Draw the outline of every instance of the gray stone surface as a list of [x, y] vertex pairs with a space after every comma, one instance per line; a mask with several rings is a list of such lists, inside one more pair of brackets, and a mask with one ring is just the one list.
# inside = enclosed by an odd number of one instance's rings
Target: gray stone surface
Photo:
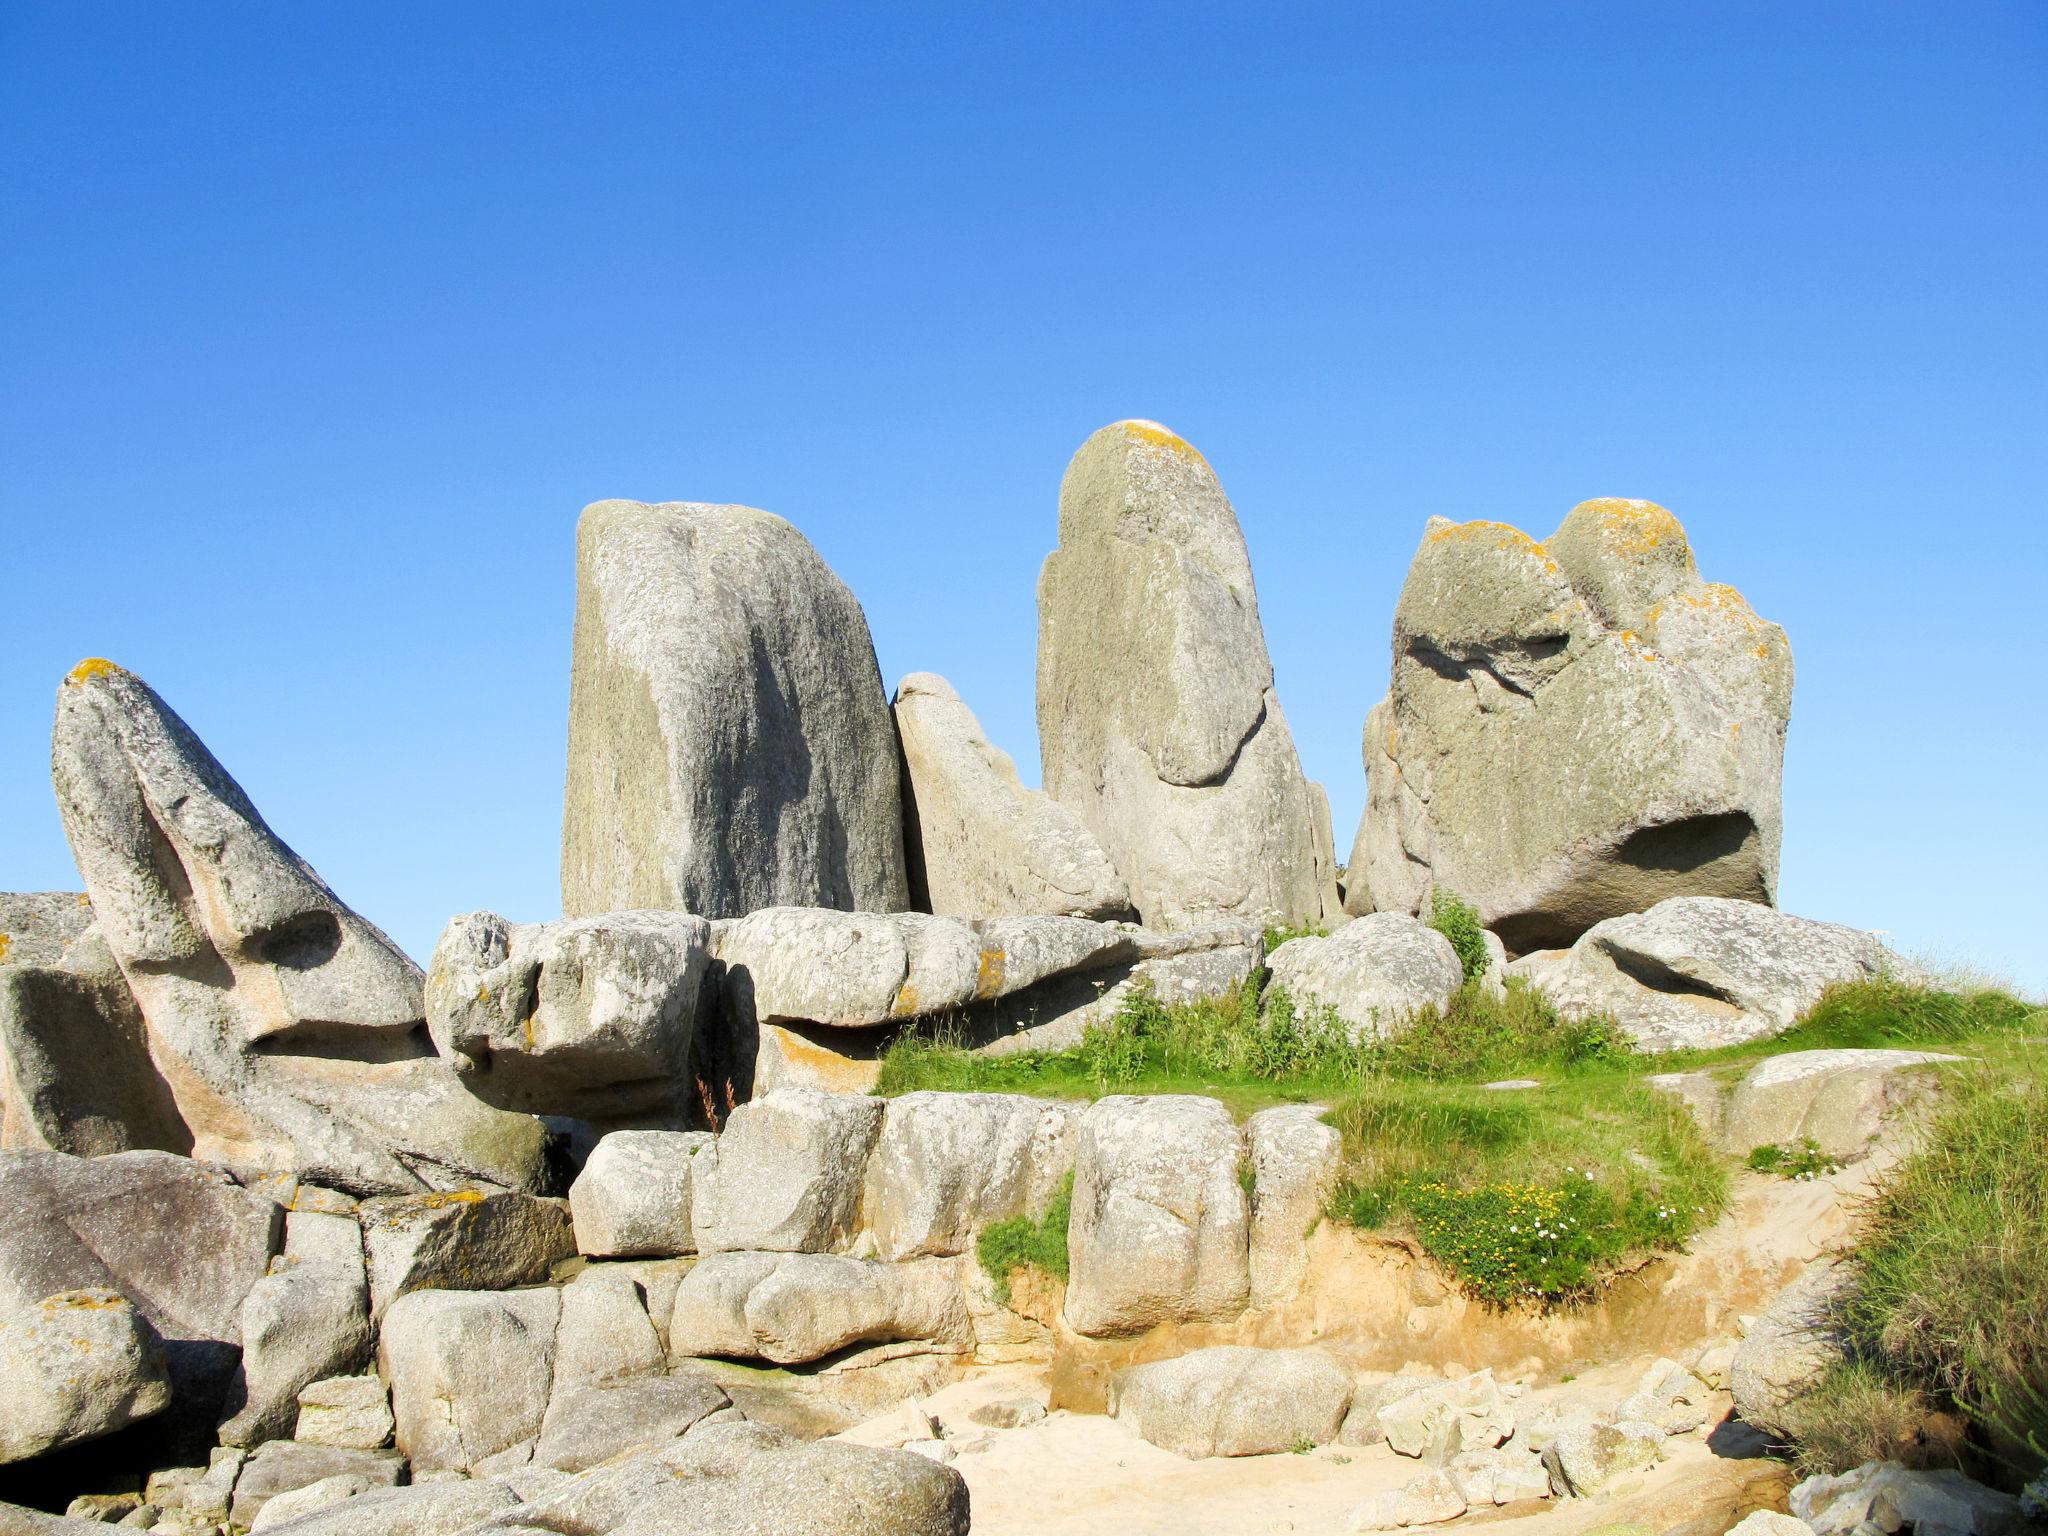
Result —
[[1912, 1070], [1959, 1059], [1936, 1053], [1882, 1049], [1839, 1049], [1792, 1052], [1767, 1058], [1739, 1079], [1728, 1097], [1718, 1136], [1725, 1149], [1742, 1156], [1759, 1146], [1812, 1140], [1826, 1155], [1845, 1160], [1859, 1156], [1874, 1142], [1889, 1117], [1927, 1097], [1933, 1081], [1928, 1072]]
[[695, 1252], [692, 1224], [693, 1169], [697, 1158], [713, 1146], [712, 1134], [704, 1132], [614, 1131], [600, 1140], [568, 1191], [577, 1252], [594, 1257], [674, 1256]]
[[520, 1448], [537, 1436], [552, 1384], [555, 1330], [561, 1309], [558, 1291], [538, 1289], [500, 1292], [425, 1290], [398, 1297], [382, 1320], [379, 1348], [379, 1372], [390, 1385], [396, 1443], [418, 1473], [440, 1469], [468, 1470], [487, 1458]]
[[187, 1409], [212, 1412], [232, 1375], [240, 1348], [242, 1300], [266, 1270], [282, 1236], [282, 1213], [274, 1202], [240, 1186], [225, 1169], [160, 1152], [137, 1151], [90, 1159], [38, 1152], [0, 1153], [0, 1316], [64, 1290], [112, 1290], [128, 1296], [164, 1341], [174, 1389]]
[[144, 1021], [115, 958], [95, 929], [74, 934], [60, 956], [36, 962], [30, 956], [48, 953], [52, 946], [15, 942], [0, 957], [0, 1147], [40, 1149], [93, 1157], [137, 1148], [189, 1153], [192, 1141], [165, 1083], [150, 1058]]
[[1041, 1213], [1074, 1165], [1074, 1108], [1021, 1095], [919, 1091], [889, 1101], [867, 1171], [863, 1209], [881, 1258], [891, 1260], [968, 1252], [982, 1227], [1017, 1215]]
[[1614, 1420], [1652, 1422], [1669, 1434], [1686, 1433], [1704, 1426], [1710, 1418], [1712, 1390], [1705, 1381], [1674, 1361], [1660, 1358], [1645, 1370], [1634, 1391], [1615, 1408]]
[[299, 1517], [327, 1509], [389, 1484], [374, 1482], [361, 1472], [345, 1472], [324, 1477], [314, 1482], [270, 1496], [254, 1516], [249, 1528], [253, 1532], [269, 1531]]
[[1582, 1497], [1597, 1495], [1627, 1475], [1649, 1470], [1662, 1457], [1663, 1430], [1640, 1421], [1611, 1422], [1590, 1418], [1566, 1424], [1559, 1429], [1542, 1454], [1556, 1493]]
[[1023, 787], [1012, 758], [988, 741], [976, 717], [942, 676], [915, 672], [900, 682], [891, 707], [904, 762], [905, 834], [912, 904], [924, 911], [969, 919], [1038, 914], [1117, 919], [1134, 915], [1126, 885], [1099, 842], [1072, 811], [1044, 793]]
[[1461, 1517], [1469, 1506], [1456, 1480], [1444, 1471], [1430, 1470], [1415, 1476], [1399, 1489], [1384, 1490], [1367, 1498], [1353, 1513], [1352, 1531], [1388, 1530], [1443, 1523]]
[[1061, 487], [1058, 546], [1048, 557], [1039, 581], [1038, 717], [1045, 789], [1092, 831], [1123, 878], [1146, 925], [1171, 929], [1223, 915], [1258, 921], [1319, 921], [1334, 913], [1336, 895], [1326, 801], [1305, 779], [1274, 686], [1246, 547], [1234, 512], [1209, 464], [1191, 445], [1156, 423], [1126, 420], [1101, 429], [1076, 452]]
[[556, 1391], [547, 1410], [533, 1456], [536, 1464], [578, 1473], [628, 1453], [650, 1449], [683, 1436], [712, 1414], [731, 1407], [726, 1393], [708, 1374], [686, 1368], [669, 1375], [623, 1379]]
[[1792, 1514], [1805, 1521], [1815, 1536], [1858, 1536], [1869, 1531], [1895, 1531], [1908, 1526], [1919, 1536], [2017, 1536], [2030, 1528], [2015, 1497], [1975, 1482], [1953, 1468], [1914, 1470], [1894, 1462], [1871, 1462], [1836, 1476], [1815, 1476], [1795, 1485], [1788, 1501]]
[[972, 1347], [960, 1260], [926, 1260], [896, 1265], [827, 1254], [723, 1253], [704, 1256], [678, 1286], [669, 1325], [669, 1345], [672, 1356], [753, 1358], [787, 1365], [817, 1360], [853, 1344], [924, 1341], [958, 1350]]
[[357, 1374], [312, 1381], [300, 1389], [292, 1438], [303, 1443], [329, 1445], [349, 1449], [377, 1449], [389, 1444], [395, 1428], [387, 1389], [376, 1374]]
[[60, 960], [67, 946], [89, 928], [93, 915], [89, 897], [83, 892], [56, 891], [25, 893], [0, 892], [0, 967], [16, 965], [54, 965]]
[[161, 1341], [133, 1304], [117, 1292], [97, 1289], [62, 1291], [0, 1317], [0, 1463], [17, 1462], [112, 1432], [162, 1412], [171, 1404], [171, 1389]]
[[406, 1466], [395, 1451], [359, 1450], [273, 1439], [252, 1452], [236, 1478], [230, 1514], [234, 1525], [249, 1528], [271, 1498], [335, 1477], [354, 1476], [373, 1486], [393, 1487], [400, 1482]]
[[425, 986], [426, 1015], [434, 1043], [472, 1092], [501, 1108], [578, 1118], [599, 1127], [670, 1121], [694, 1105], [688, 1065], [709, 954], [709, 923], [682, 912], [623, 911], [555, 923], [513, 924], [491, 912], [472, 913], [453, 919], [435, 947]]
[[536, 1121], [490, 1109], [464, 1090], [425, 1039], [421, 972], [385, 936], [346, 906], [262, 820], [246, 795], [186, 726], [145, 683], [109, 662], [82, 662], [59, 687], [52, 751], [53, 780], [63, 825], [94, 905], [97, 928], [127, 979], [147, 1027], [150, 1050], [198, 1156], [293, 1173], [355, 1193], [491, 1184], [526, 1188], [540, 1175], [542, 1138]]
[[844, 1247], [858, 1227], [860, 1197], [868, 1157], [880, 1130], [884, 1108], [881, 1100], [805, 1089], [780, 1089], [735, 1108], [715, 1146], [698, 1156], [693, 1175], [692, 1223], [699, 1252], [746, 1250], [822, 1252]]
[[556, 1332], [553, 1380], [555, 1393], [661, 1370], [665, 1363], [665, 1348], [634, 1277], [609, 1264], [585, 1267], [560, 1289], [561, 1310]]
[[1381, 1392], [1375, 1414], [1388, 1446], [1399, 1455], [1418, 1457], [1441, 1467], [1463, 1451], [1492, 1449], [1504, 1442], [1514, 1430], [1514, 1416], [1489, 1369], [1454, 1380], [1433, 1383], [1406, 1393]]
[[564, 912], [572, 917], [632, 909], [671, 909], [722, 919], [781, 904], [895, 912], [907, 905], [896, 741], [866, 621], [853, 595], [791, 524], [767, 512], [739, 506], [608, 501], [585, 508], [578, 529], [576, 614], [562, 867]]
[[374, 1314], [382, 1316], [396, 1298], [420, 1289], [496, 1290], [545, 1280], [553, 1264], [576, 1253], [570, 1217], [562, 1202], [512, 1193], [465, 1191], [376, 1198], [363, 1203], [360, 1213]]
[[1782, 753], [1792, 690], [1792, 658], [1782, 630], [1757, 618], [1733, 588], [1700, 582], [1683, 529], [1667, 511], [1648, 502], [1607, 499], [1580, 504], [1546, 545], [1502, 523], [1431, 520], [1397, 603], [1391, 690], [1366, 720], [1364, 750], [1369, 799], [1347, 870], [1350, 911], [1422, 911], [1433, 885], [1461, 893], [1515, 953], [1568, 944], [1596, 923], [1679, 895], [1713, 895], [1767, 903], [1774, 898], [1780, 842]]
[[986, 980], [979, 934], [963, 920], [912, 913], [849, 913], [823, 909], [783, 907], [760, 910], [722, 930], [716, 939], [728, 1009], [739, 1024], [809, 1023], [846, 1028], [866, 1028], [954, 1010], [981, 997]]
[[1271, 1454], [1335, 1440], [1354, 1391], [1350, 1374], [1321, 1350], [1311, 1348], [1280, 1350], [1219, 1346], [1124, 1369], [1111, 1380], [1110, 1410], [1119, 1421], [1149, 1442], [1188, 1458]]
[[355, 1216], [294, 1211], [287, 1215], [286, 1253], [247, 1291], [240, 1313], [242, 1351], [239, 1371], [228, 1395], [219, 1435], [222, 1444], [244, 1446], [291, 1435], [298, 1419], [300, 1390], [316, 1380], [358, 1370], [370, 1360], [376, 1344], [361, 1233]]
[[1445, 1469], [1461, 1495], [1470, 1505], [1504, 1505], [1524, 1499], [1551, 1497], [1552, 1491], [1550, 1476], [1539, 1454], [1512, 1443], [1496, 1448], [1464, 1451], [1452, 1457]]
[[479, 1481], [452, 1481], [374, 1490], [338, 1504], [265, 1528], [269, 1532], [286, 1533], [290, 1536], [406, 1536], [466, 1536], [494, 1517], [515, 1510], [521, 1501], [503, 1481]]
[[1736, 1412], [1748, 1423], [1775, 1436], [1790, 1433], [1787, 1411], [1830, 1367], [1847, 1356], [1836, 1319], [1837, 1310], [1853, 1284], [1853, 1273], [1847, 1265], [1830, 1259], [1816, 1260], [1784, 1288], [1747, 1331], [1736, 1350], [1730, 1370], [1730, 1387]]
[[1223, 1104], [1199, 1096], [1106, 1096], [1080, 1114], [1070, 1238], [1070, 1278], [1063, 1309], [1068, 1327], [1090, 1336], [1136, 1334], [1165, 1321], [1225, 1321], [1241, 1313], [1248, 1301], [1249, 1208], [1238, 1170], [1246, 1144]]
[[1341, 1174], [1341, 1135], [1324, 1121], [1325, 1105], [1281, 1105], [1254, 1113], [1245, 1123], [1245, 1132], [1254, 1179], [1250, 1197], [1249, 1268], [1251, 1305], [1258, 1308], [1290, 1299], [1299, 1293], [1307, 1273], [1307, 1240]]
[[1561, 958], [1533, 957], [1510, 966], [1568, 1014], [1607, 1013], [1648, 1050], [1719, 1046], [1783, 1032], [1818, 1001], [1828, 985], [1912, 972], [1875, 937], [1853, 928], [1791, 916], [1753, 902], [1713, 897], [1676, 897], [1636, 914], [1607, 919], [1585, 933]]
[[1378, 912], [1353, 920], [1326, 937], [1301, 937], [1282, 944], [1267, 959], [1273, 988], [1285, 990], [1299, 1009], [1332, 1009], [1357, 1039], [1370, 1039], [1396, 1034], [1415, 1013], [1425, 1008], [1446, 1009], [1464, 979], [1455, 950], [1444, 936], [1405, 913]]

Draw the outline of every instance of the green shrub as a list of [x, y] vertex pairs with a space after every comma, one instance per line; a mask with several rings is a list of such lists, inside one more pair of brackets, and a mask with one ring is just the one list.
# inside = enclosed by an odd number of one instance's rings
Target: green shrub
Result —
[[1370, 1074], [1472, 1082], [1540, 1070], [1620, 1063], [1633, 1053], [1629, 1038], [1609, 1019], [1597, 1015], [1568, 1020], [1561, 1018], [1546, 998], [1517, 978], [1508, 982], [1503, 995], [1496, 995], [1477, 980], [1466, 981], [1446, 1008], [1426, 1007], [1413, 1016], [1399, 1035], [1372, 1042], [1365, 1050], [1362, 1066]]
[[1923, 1392], [1892, 1380], [1868, 1362], [1850, 1361], [1832, 1366], [1816, 1385], [1783, 1411], [1793, 1444], [1793, 1463], [1802, 1475], [1836, 1475], [1874, 1460], [1890, 1460], [1925, 1469], [1952, 1462], [1952, 1452], [1924, 1432], [1935, 1408]]
[[1487, 971], [1490, 959], [1478, 910], [1453, 892], [1439, 888], [1432, 892], [1431, 911], [1428, 924], [1448, 940], [1456, 953], [1467, 980], [1477, 979]]
[[1069, 1277], [1068, 1229], [1071, 1213], [1073, 1175], [1069, 1172], [1040, 1219], [1021, 1216], [994, 1223], [984, 1229], [977, 1242], [978, 1261], [989, 1276], [997, 1301], [1007, 1304], [1010, 1298], [1011, 1276], [1019, 1268], [1032, 1268], [1064, 1281]]
[[1326, 925], [1309, 922], [1295, 924], [1271, 924], [1265, 928], [1262, 935], [1264, 952], [1269, 955], [1283, 944], [1297, 938], [1312, 937], [1327, 937], [1330, 930]]
[[1838, 1160], [1823, 1152], [1811, 1138], [1802, 1138], [1797, 1142], [1761, 1145], [1751, 1150], [1745, 1164], [1753, 1171], [1775, 1174], [1788, 1179], [1809, 1180], [1834, 1172], [1841, 1166]]

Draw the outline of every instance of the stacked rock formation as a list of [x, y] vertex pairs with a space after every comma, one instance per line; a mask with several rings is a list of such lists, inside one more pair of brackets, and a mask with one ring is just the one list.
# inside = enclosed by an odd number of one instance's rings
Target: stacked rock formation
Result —
[[1458, 891], [1515, 953], [1570, 943], [1594, 924], [1678, 896], [1720, 896], [1769, 904], [1774, 899], [1780, 840], [1780, 780], [1793, 668], [1783, 630], [1758, 618], [1733, 588], [1702, 582], [1682, 526], [1664, 509], [1643, 501], [1593, 500], [1578, 506], [1543, 545], [1504, 523], [1431, 521], [1396, 608], [1392, 687], [1365, 724], [1368, 804], [1351, 858], [1346, 906], [1353, 913], [1420, 910], [1433, 886]]
[[628, 909], [671, 909], [719, 919], [784, 904], [893, 912], [907, 905], [895, 738], [866, 620], [855, 598], [792, 525], [769, 513], [741, 506], [607, 501], [586, 508], [578, 529], [578, 580], [562, 869], [563, 909], [570, 918]]
[[1327, 801], [1304, 777], [1276, 692], [1243, 534], [1215, 473], [1192, 445], [1155, 423], [1125, 420], [1096, 432], [1072, 459], [1061, 487], [1058, 546], [1045, 563], [1039, 585], [1038, 716], [1046, 791], [1093, 832], [1122, 876], [1145, 925], [1171, 929], [1225, 916], [1267, 922], [1319, 922], [1337, 910]]

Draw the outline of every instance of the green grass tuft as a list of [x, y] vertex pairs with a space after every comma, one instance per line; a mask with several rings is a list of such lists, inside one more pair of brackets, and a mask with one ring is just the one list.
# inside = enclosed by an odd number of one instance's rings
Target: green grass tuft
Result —
[[1021, 1216], [994, 1223], [983, 1230], [977, 1242], [977, 1257], [990, 1278], [997, 1301], [1007, 1305], [1011, 1292], [1011, 1276], [1019, 1268], [1033, 1268], [1064, 1281], [1069, 1275], [1068, 1229], [1071, 1215], [1073, 1175], [1069, 1173], [1039, 1219]]
[[1834, 1172], [1841, 1166], [1838, 1160], [1823, 1152], [1811, 1138], [1803, 1138], [1795, 1143], [1767, 1144], [1753, 1148], [1746, 1158], [1746, 1166], [1754, 1171], [1774, 1174], [1788, 1179], [1808, 1180]]
[[1832, 1367], [1815, 1386], [1784, 1412], [1792, 1439], [1792, 1460], [1800, 1475], [1837, 1475], [1874, 1460], [1897, 1461], [1919, 1469], [1954, 1463], [1952, 1449], [1929, 1438], [1925, 1430], [1935, 1407], [1921, 1390], [1895, 1381], [1866, 1361], [1848, 1361]]
[[1472, 904], [1450, 891], [1439, 888], [1432, 892], [1429, 925], [1450, 942], [1459, 959], [1465, 978], [1470, 981], [1482, 976], [1491, 962], [1478, 911]]

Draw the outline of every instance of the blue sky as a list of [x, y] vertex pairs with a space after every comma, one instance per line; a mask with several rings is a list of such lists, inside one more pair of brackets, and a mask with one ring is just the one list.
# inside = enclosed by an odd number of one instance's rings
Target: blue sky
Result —
[[455, 911], [554, 916], [577, 511], [604, 496], [748, 501], [791, 517], [864, 601], [887, 683], [922, 668], [945, 673], [1034, 781], [1034, 592], [1066, 459], [1093, 428], [1126, 415], [1163, 419], [1209, 455], [1244, 522], [1283, 703], [1347, 843], [1363, 799], [1359, 727], [1387, 680], [1392, 604], [1427, 516], [1501, 518], [1543, 536], [1584, 497], [1648, 496], [1682, 517], [1708, 579], [1731, 582], [1790, 633], [1799, 672], [1786, 772], [1783, 904], [2048, 988], [2040, 643], [2048, 458], [2048, 7], [2026, 3], [1206, 6], [109, 5], [12, 0], [0, 28], [0, 889], [76, 886], [47, 782], [52, 692], [76, 659], [104, 653], [150, 679], [341, 894], [422, 957]]

